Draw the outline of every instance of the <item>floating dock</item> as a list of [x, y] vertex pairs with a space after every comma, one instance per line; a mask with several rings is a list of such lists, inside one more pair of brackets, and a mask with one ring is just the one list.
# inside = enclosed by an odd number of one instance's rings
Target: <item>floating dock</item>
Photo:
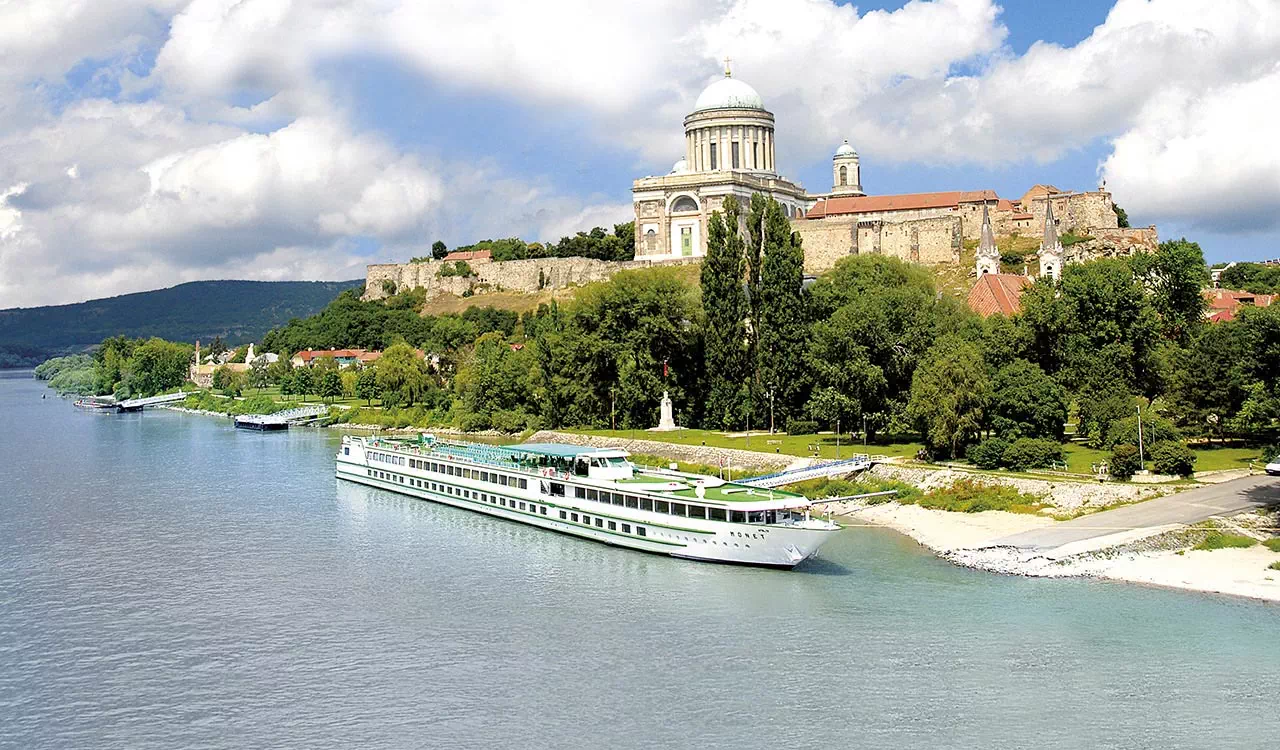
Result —
[[271, 431], [286, 430], [292, 425], [312, 421], [327, 414], [329, 408], [321, 404], [296, 408], [270, 414], [254, 414], [237, 416], [234, 421], [235, 428], [261, 431]]

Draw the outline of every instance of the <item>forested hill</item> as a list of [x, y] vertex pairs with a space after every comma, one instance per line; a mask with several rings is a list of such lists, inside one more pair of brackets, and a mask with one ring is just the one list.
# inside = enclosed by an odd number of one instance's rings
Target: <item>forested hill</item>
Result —
[[0, 367], [35, 365], [47, 357], [77, 351], [101, 342], [106, 337], [122, 334], [132, 337], [160, 337], [168, 340], [190, 342], [198, 338], [207, 342], [218, 335], [231, 344], [260, 339], [267, 331], [294, 318], [304, 318], [316, 314], [344, 290], [363, 285], [363, 280], [332, 282], [198, 281], [163, 289], [64, 305], [0, 310]]

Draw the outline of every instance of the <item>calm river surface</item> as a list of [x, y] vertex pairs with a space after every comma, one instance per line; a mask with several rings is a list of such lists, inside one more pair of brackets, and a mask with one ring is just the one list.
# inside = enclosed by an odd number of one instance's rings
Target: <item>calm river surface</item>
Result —
[[0, 748], [898, 748], [979, 747], [1128, 748], [1273, 746], [1280, 723], [1280, 607], [1110, 583], [1017, 579], [954, 568], [890, 531], [849, 528], [813, 562], [791, 573], [676, 561], [602, 546], [336, 481], [332, 473], [337, 434], [306, 430], [274, 435], [237, 432], [224, 420], [161, 411], [95, 416], [54, 397], [25, 373], [0, 379]]

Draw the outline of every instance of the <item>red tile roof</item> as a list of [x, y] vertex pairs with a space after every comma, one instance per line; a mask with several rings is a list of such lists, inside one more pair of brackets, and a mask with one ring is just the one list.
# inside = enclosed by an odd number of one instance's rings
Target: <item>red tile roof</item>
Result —
[[1029, 277], [1017, 274], [988, 274], [981, 275], [970, 292], [967, 301], [970, 308], [985, 318], [997, 313], [1010, 316], [1021, 311], [1020, 296], [1034, 282]]
[[1279, 295], [1257, 294], [1244, 291], [1221, 289], [1205, 289], [1203, 293], [1209, 309], [1205, 318], [1210, 322], [1225, 322], [1235, 319], [1235, 314], [1241, 306], [1268, 307], [1275, 303]]
[[979, 191], [955, 191], [878, 196], [848, 197], [830, 198], [820, 201], [806, 214], [807, 218], [821, 218], [825, 216], [915, 210], [934, 208], [956, 208], [962, 203], [1000, 200], [993, 190], [981, 190]]
[[443, 260], [446, 262], [490, 260], [492, 255], [491, 250], [486, 249], [475, 251], [457, 251], [447, 254]]

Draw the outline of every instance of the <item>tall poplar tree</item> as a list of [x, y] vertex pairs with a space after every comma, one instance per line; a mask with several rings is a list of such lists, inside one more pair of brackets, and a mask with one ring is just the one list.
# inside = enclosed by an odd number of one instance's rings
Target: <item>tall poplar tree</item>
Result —
[[724, 213], [714, 211], [709, 222], [707, 255], [701, 267], [702, 298], [706, 321], [704, 352], [704, 374], [707, 384], [705, 419], [708, 427], [737, 428], [745, 421], [748, 399], [749, 377], [746, 321], [749, 314], [747, 298], [743, 288], [745, 268], [744, 243], [739, 230], [739, 205], [734, 197], [730, 196], [724, 200]]
[[[767, 419], [769, 404], [769, 393], [773, 393], [773, 405], [778, 425], [785, 425], [787, 418], [800, 415], [807, 396], [808, 382], [804, 359], [808, 336], [803, 293], [803, 252], [798, 234], [792, 232], [790, 223], [777, 200], [763, 199], [761, 234], [762, 257], [760, 261], [759, 300], [756, 313], [758, 398], [754, 400], [757, 413]], [[753, 222], [757, 202], [753, 196]]]

